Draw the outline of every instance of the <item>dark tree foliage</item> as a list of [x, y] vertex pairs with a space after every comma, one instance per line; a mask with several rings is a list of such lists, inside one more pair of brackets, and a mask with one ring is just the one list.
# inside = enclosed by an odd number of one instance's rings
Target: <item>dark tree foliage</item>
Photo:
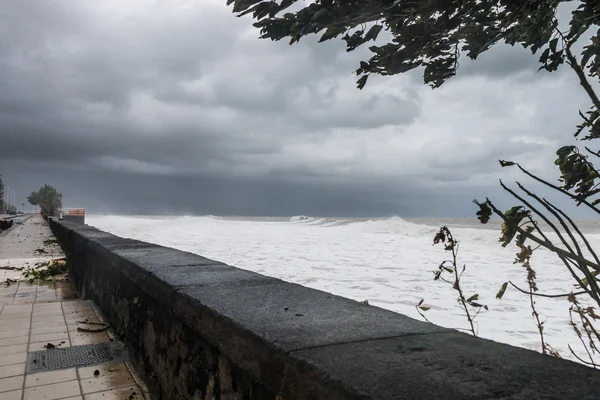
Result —
[[27, 198], [30, 204], [40, 206], [43, 215], [48, 216], [54, 216], [57, 212], [62, 206], [62, 194], [58, 192], [55, 188], [49, 185], [44, 185], [40, 190], [36, 192], [32, 192]]
[[[423, 68], [424, 81], [434, 87], [438, 87], [455, 74], [462, 54], [474, 59], [497, 43], [519, 44], [535, 52], [554, 43], [555, 50], [544, 51], [543, 62], [546, 68], [553, 69], [563, 61], [565, 55], [556, 49], [555, 35], [556, 21], [555, 15], [558, 5], [568, 0], [360, 0], [349, 1], [318, 0], [311, 4], [294, 0], [267, 1], [247, 0], [228, 0], [227, 4], [233, 4], [233, 11], [239, 15], [252, 14], [262, 38], [277, 40], [288, 38], [292, 44], [311, 34], [318, 34], [320, 42], [340, 37], [345, 43], [349, 52], [365, 44], [370, 44], [371, 58], [362, 62], [356, 71], [359, 76], [358, 87], [363, 88], [370, 74], [394, 75], [418, 68]], [[587, 17], [595, 14], [596, 2], [582, 2], [584, 7], [576, 19], [574, 15], [570, 36], [580, 35], [583, 30], [592, 23]], [[390, 39], [386, 44], [373, 44], [383, 31], [388, 32]], [[306, 6], [295, 12], [287, 12], [296, 2]]]

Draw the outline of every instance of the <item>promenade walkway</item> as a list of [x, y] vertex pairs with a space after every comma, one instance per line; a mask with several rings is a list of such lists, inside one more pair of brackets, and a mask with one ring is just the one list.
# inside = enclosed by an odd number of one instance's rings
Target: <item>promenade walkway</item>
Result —
[[61, 274], [40, 278], [39, 271], [46, 269], [48, 264], [55, 267], [63, 265], [64, 254], [56, 243], [46, 223], [38, 214], [17, 225], [0, 236], [0, 400], [54, 400], [58, 399], [115, 400], [149, 399], [145, 385], [138, 377], [128, 359], [124, 347], [114, 336], [100, 313], [91, 302], [77, 298], [66, 275]]

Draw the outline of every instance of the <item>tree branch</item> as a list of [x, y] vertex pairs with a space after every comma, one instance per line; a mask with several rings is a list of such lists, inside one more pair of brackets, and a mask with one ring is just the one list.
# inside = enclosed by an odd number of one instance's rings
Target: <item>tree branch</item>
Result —
[[[538, 293], [533, 293], [534, 296], [550, 298], [558, 298], [567, 297], [571, 295], [579, 295], [586, 294], [585, 290], [580, 292], [551, 295]], [[525, 294], [530, 294], [530, 292], [520, 288], [517, 286], [511, 281], [508, 282], [516, 289], [521, 292]]]
[[552, 184], [534, 175], [525, 169], [519, 164], [515, 163], [516, 166], [523, 172], [530, 177], [539, 182], [566, 195], [567, 196], [587, 206], [600, 215], [600, 210], [584, 199], [565, 190], [558, 186]]

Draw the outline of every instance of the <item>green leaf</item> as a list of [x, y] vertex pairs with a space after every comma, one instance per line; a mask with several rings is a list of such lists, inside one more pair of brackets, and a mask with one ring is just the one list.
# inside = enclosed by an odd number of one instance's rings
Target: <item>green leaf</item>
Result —
[[473, 200], [474, 203], [479, 206], [479, 211], [476, 212], [476, 215], [479, 220], [482, 224], [486, 224], [489, 221], [492, 214], [492, 210], [486, 202], [482, 203], [478, 202], [477, 200]]
[[556, 52], [557, 42], [558, 44], [558, 38], [554, 38], [556, 39], [552, 39], [549, 43], [549, 48], [550, 48], [552, 52]]
[[469, 299], [468, 297], [467, 302], [471, 302], [475, 300], [479, 300], [479, 295], [477, 294], [472, 295]]
[[364, 75], [357, 81], [357, 85], [358, 89], [363, 89], [366, 84], [367, 80], [369, 76], [370, 75]]
[[594, 48], [590, 46], [586, 46], [585, 48], [584, 46], [584, 51], [582, 53], [582, 58], [580, 63], [582, 68], [585, 68], [589, 60], [592, 56], [594, 53], [595, 48]]
[[293, 4], [296, 0], [282, 0], [280, 5], [279, 7], [279, 11], [282, 11], [286, 9]]
[[484, 305], [474, 302], [468, 302], [468, 304], [474, 307], [480, 308], [485, 306]]
[[[233, 12], [235, 13], [243, 11], [252, 6], [256, 4], [261, 2], [263, 0], [235, 0], [233, 8]], [[232, 3], [228, 0], [228, 5]]]
[[383, 27], [383, 26], [378, 24], [373, 26], [372, 26], [367, 33], [364, 38], [365, 41], [372, 40], [376, 40], [376, 39]]
[[329, 12], [327, 9], [323, 8], [321, 8], [312, 16], [311, 21], [317, 21], [325, 17]]
[[529, 211], [523, 208], [523, 206], [515, 206], [508, 210], [504, 214], [504, 221], [501, 227], [501, 236], [498, 241], [502, 242], [502, 246], [505, 247], [510, 243], [518, 232], [518, 227], [523, 219], [530, 215]]
[[506, 282], [505, 281], [496, 295], [497, 300], [498, 299], [501, 299], [505, 293], [507, 288], [508, 282]]
[[[550, 49], [548, 48], [544, 50], [544, 51], [540, 57], [539, 60], [540, 63], [545, 64], [547, 63], [549, 55], [550, 55]], [[544, 68], [544, 66], [543, 66], [539, 68]]]
[[499, 162], [501, 166], [502, 167], [506, 167], [515, 165], [515, 163], [511, 161], [509, 161], [499, 160]]
[[556, 151], [556, 153], [560, 158], [564, 158], [565, 157], [571, 153], [576, 149], [576, 147], [571, 145], [572, 146], [564, 146], [560, 148]]
[[443, 269], [452, 274], [454, 273], [454, 270], [448, 267], [443, 267]]
[[319, 42], [323, 42], [332, 39], [345, 32], [345, 28], [343, 27], [336, 26], [332, 27], [328, 27], [324, 33], [319, 40]]

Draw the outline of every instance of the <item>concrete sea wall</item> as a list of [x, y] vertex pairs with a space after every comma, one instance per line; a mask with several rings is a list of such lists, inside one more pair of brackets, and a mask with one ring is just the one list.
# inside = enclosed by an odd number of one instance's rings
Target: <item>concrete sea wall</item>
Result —
[[51, 229], [71, 260], [73, 284], [82, 297], [95, 300], [121, 339], [127, 343], [138, 366], [147, 376], [152, 394], [161, 399], [412, 399], [600, 399], [600, 373], [584, 366], [531, 351], [474, 337], [341, 297], [240, 269], [190, 253], [116, 236], [85, 225], [50, 219]]

